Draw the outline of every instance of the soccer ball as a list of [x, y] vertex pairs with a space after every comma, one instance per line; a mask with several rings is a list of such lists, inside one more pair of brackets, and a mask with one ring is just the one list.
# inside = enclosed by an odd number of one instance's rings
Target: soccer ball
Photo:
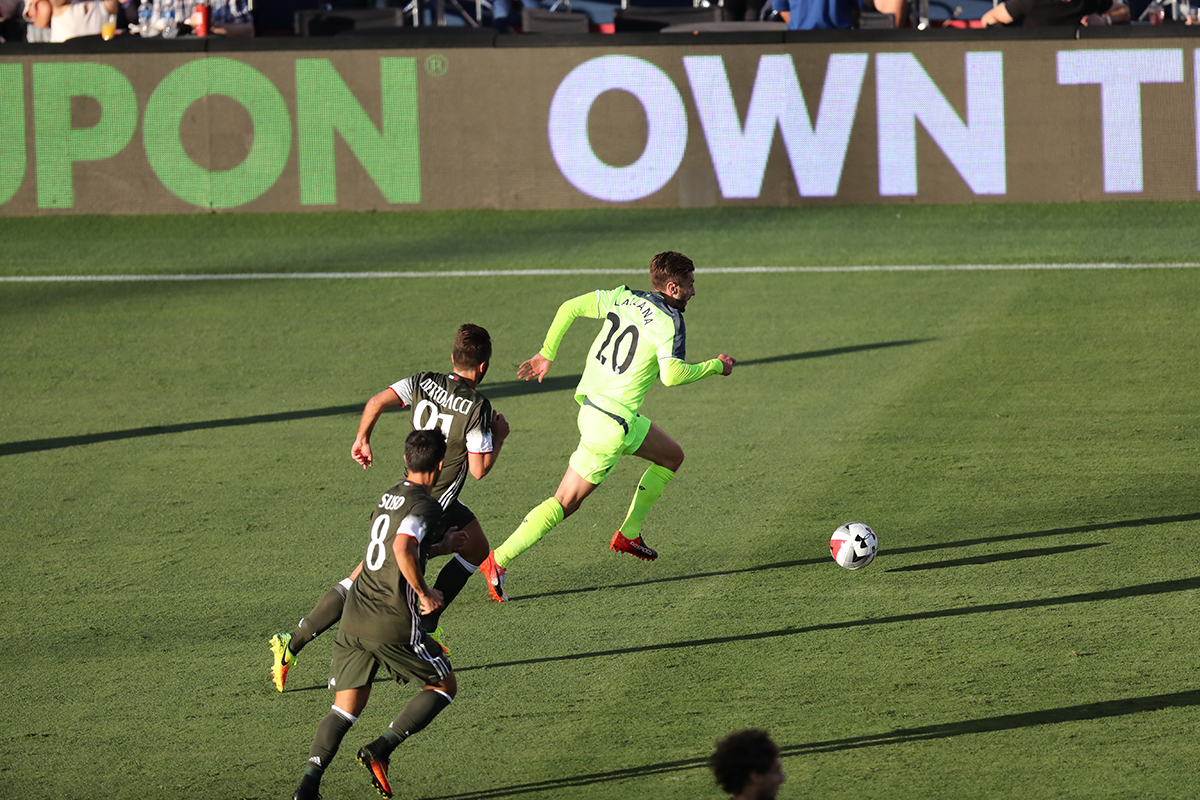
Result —
[[854, 570], [868, 566], [875, 558], [878, 547], [877, 536], [869, 526], [858, 522], [842, 524], [833, 534], [830, 541], [831, 554], [835, 562], [843, 568]]

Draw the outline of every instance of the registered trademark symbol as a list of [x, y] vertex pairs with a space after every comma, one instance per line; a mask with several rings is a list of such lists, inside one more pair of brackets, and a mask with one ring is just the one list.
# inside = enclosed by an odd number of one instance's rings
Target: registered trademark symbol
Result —
[[425, 61], [425, 69], [428, 75], [435, 77], [440, 77], [445, 75], [448, 71], [449, 65], [447, 57], [441, 54], [430, 54]]

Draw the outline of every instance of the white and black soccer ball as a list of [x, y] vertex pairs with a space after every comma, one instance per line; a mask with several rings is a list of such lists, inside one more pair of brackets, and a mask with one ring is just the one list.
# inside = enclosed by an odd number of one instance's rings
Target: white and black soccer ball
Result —
[[875, 558], [878, 548], [878, 538], [869, 526], [857, 521], [840, 525], [833, 534], [830, 541], [830, 549], [833, 560], [840, 566], [847, 569], [855, 570], [868, 566]]

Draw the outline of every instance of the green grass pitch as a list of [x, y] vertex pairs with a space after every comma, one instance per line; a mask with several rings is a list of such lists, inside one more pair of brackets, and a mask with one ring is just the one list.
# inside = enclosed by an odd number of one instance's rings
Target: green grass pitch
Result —
[[[651, 565], [607, 551], [642, 467], [628, 459], [574, 516], [511, 566], [509, 605], [493, 604], [477, 576], [444, 618], [461, 691], [455, 703], [394, 755], [391, 778], [399, 798], [719, 799], [704, 761], [717, 737], [746, 726], [767, 727], [784, 750], [785, 800], [1194, 798], [1200, 774], [1198, 429], [1200, 269], [1144, 268], [700, 273], [687, 316], [691, 361], [727, 352], [742, 360], [732, 376], [650, 393], [644, 412], [680, 440], [688, 459], [642, 530], [661, 558]], [[558, 302], [593, 288], [644, 284], [649, 255], [674, 248], [711, 267], [1014, 264], [1161, 264], [1198, 261], [1195, 205], [1116, 203], [1085, 206], [999, 206], [3, 219], [0, 277], [222, 273], [628, 269], [627, 274], [289, 280], [0, 282], [0, 478], [4, 499], [0, 601], [0, 799], [290, 798], [317, 722], [327, 711], [328, 635], [307, 647], [281, 696], [269, 685], [267, 636], [290, 628], [363, 554], [369, 507], [400, 473], [405, 416], [386, 414], [375, 433], [376, 466], [365, 472], [348, 455], [365, 398], [416, 370], [448, 367], [452, 331], [467, 320], [490, 328], [496, 351], [484, 390], [513, 425], [497, 469], [462, 492], [495, 544], [555, 488], [576, 441], [571, 390], [596, 324], [577, 320], [545, 385], [517, 383], [515, 366], [537, 350]], [[392, 719], [413, 690], [381, 682], [322, 785], [326, 799], [375, 796], [352, 754]], [[878, 560], [861, 572], [842, 571], [828, 557], [828, 534], [849, 520], [867, 521], [881, 536]]]

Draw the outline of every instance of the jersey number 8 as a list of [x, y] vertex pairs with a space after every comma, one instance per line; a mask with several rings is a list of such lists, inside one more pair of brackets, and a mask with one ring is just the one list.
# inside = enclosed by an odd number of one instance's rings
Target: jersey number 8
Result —
[[391, 518], [389, 514], [380, 514], [373, 522], [365, 560], [365, 567], [372, 572], [379, 570], [383, 565], [386, 559], [386, 541], [390, 528]]

